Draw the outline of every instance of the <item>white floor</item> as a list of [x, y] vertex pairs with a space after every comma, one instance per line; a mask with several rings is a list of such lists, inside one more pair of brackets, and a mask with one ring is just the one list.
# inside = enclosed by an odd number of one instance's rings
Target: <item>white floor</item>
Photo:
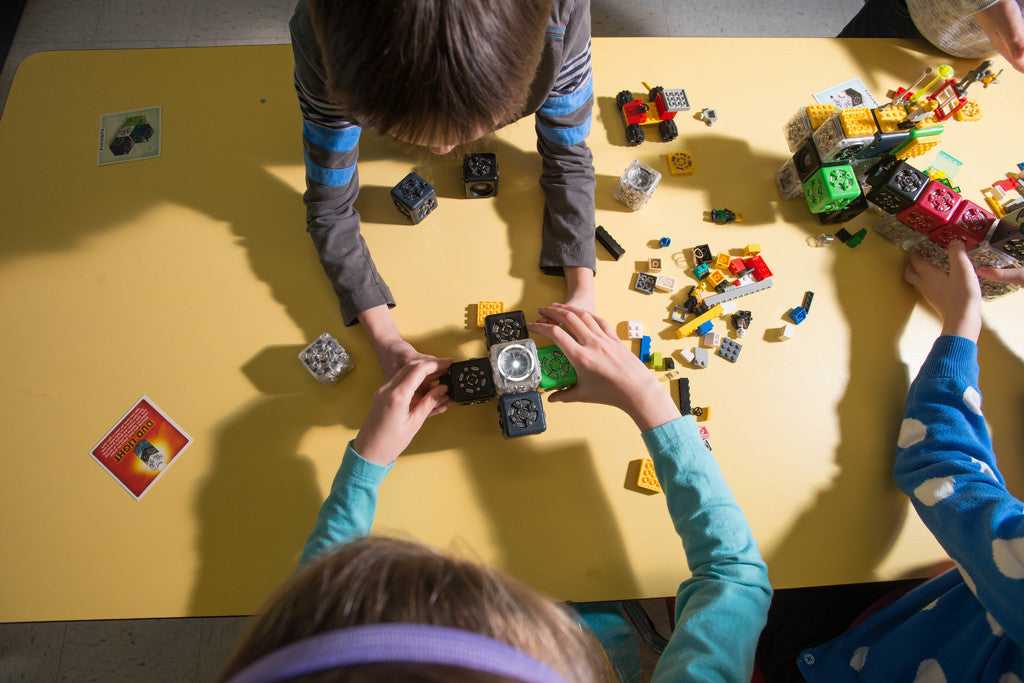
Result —
[[[0, 681], [212, 681], [245, 622], [245, 617], [225, 617], [15, 624], [0, 624]], [[287, 24], [295, 0], [28, 0], [11, 50], [0, 76], [0, 112], [4, 105], [18, 64], [31, 53], [53, 50], [264, 44], [289, 43]], [[861, 0], [773, 0], [755, 5], [746, 0], [719, 0], [713, 3], [682, 0], [592, 0], [592, 28], [594, 36], [752, 36], [827, 37], [836, 35], [861, 6]]]

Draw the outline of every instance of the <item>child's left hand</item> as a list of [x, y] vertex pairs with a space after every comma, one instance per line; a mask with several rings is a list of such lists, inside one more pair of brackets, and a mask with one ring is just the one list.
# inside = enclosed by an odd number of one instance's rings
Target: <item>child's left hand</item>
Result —
[[445, 359], [427, 359], [410, 362], [395, 373], [391, 379], [375, 392], [368, 414], [353, 443], [354, 450], [366, 460], [382, 466], [390, 465], [406, 448], [428, 417], [445, 412], [451, 401], [446, 394], [447, 387], [443, 385], [435, 386], [421, 396], [417, 391], [423, 385], [437, 379], [448, 369], [452, 361]]
[[977, 342], [982, 324], [980, 308], [981, 292], [979, 281], [962, 242], [954, 239], [948, 248], [948, 254], [950, 269], [948, 273], [912, 251], [904, 275], [905, 280], [912, 285], [938, 313], [943, 323], [942, 334], [960, 336]]

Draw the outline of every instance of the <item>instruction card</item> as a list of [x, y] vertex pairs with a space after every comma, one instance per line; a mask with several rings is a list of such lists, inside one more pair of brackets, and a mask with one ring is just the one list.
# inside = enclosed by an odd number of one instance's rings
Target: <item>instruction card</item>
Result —
[[858, 108], [878, 108], [878, 103], [860, 78], [853, 78], [822, 91], [814, 94], [814, 100], [820, 104], [833, 104], [837, 109]]
[[105, 115], [101, 116], [98, 145], [98, 165], [102, 165], [160, 156], [161, 106], [148, 108]]
[[89, 454], [134, 497], [137, 501], [163, 473], [174, 459], [191, 443], [191, 438], [144, 395], [107, 433]]

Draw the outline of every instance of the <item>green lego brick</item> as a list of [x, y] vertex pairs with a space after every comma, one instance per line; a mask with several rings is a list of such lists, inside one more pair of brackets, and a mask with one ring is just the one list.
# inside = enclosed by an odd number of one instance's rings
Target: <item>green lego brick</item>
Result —
[[834, 166], [828, 166], [819, 169], [804, 182], [803, 186], [805, 198], [811, 211], [815, 213], [822, 213], [836, 211], [843, 208], [862, 193], [852, 168], [849, 164]]
[[562, 350], [555, 345], [550, 345], [537, 349], [541, 370], [541, 378], [539, 386], [544, 391], [571, 386], [578, 382], [577, 373]]

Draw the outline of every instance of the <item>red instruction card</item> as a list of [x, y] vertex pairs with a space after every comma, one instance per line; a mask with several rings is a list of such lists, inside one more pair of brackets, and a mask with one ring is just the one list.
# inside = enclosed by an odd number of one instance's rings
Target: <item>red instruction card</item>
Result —
[[142, 496], [176, 458], [191, 442], [191, 438], [144, 395], [107, 433], [89, 453], [102, 466], [137, 500]]

